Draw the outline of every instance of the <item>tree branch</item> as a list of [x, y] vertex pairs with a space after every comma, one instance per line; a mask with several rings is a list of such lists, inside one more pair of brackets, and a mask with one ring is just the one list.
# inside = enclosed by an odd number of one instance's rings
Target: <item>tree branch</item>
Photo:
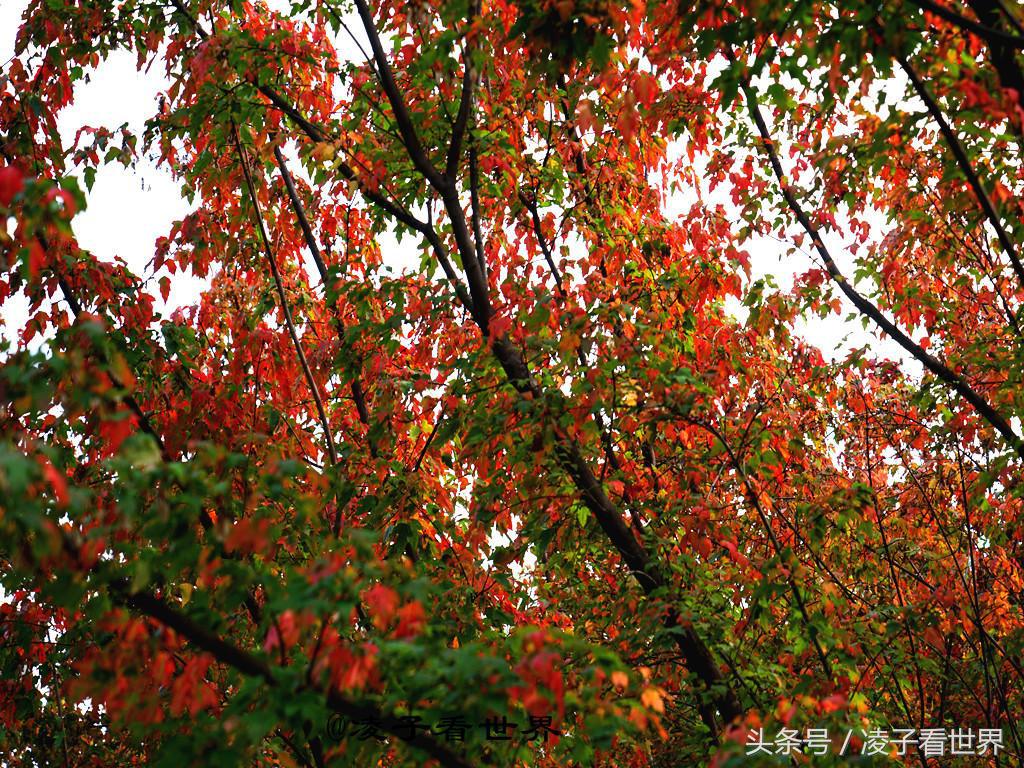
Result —
[[410, 157], [418, 171], [436, 188], [440, 189], [449, 186], [448, 180], [440, 174], [430, 161], [421, 143], [394, 78], [366, 0], [355, 0], [355, 4], [368, 38], [377, 68], [381, 84], [394, 112], [399, 131]]
[[[135, 611], [154, 619], [183, 637], [196, 647], [210, 654], [221, 663], [231, 667], [246, 676], [259, 678], [274, 689], [278, 686], [273, 669], [266, 661], [226, 641], [157, 597], [144, 592], [130, 593], [125, 582], [111, 585], [112, 593], [118, 602]], [[351, 719], [369, 719], [378, 723], [381, 730], [424, 752], [444, 765], [453, 768], [471, 768], [475, 765], [431, 736], [418, 730], [409, 738], [403, 729], [396, 727], [396, 721], [370, 702], [355, 702], [331, 687], [326, 692], [326, 704], [332, 711]]]
[[540, 248], [555, 281], [558, 293], [564, 298], [565, 292], [560, 273], [554, 261], [551, 251], [544, 234], [536, 200], [529, 197], [521, 190], [518, 197], [530, 214], [535, 234]]
[[482, 230], [480, 216], [480, 206], [479, 191], [480, 185], [478, 161], [475, 136], [470, 135], [469, 142], [469, 157], [471, 216], [476, 255], [484, 281], [487, 282], [487, 264], [484, 249]]
[[986, 215], [996, 232], [999, 242], [1009, 258], [1020, 283], [1024, 288], [1024, 267], [1013, 243], [971, 163], [966, 151], [944, 116], [941, 109], [917, 74], [906, 59], [898, 53], [894, 53], [895, 58], [910, 80], [918, 96], [924, 101], [929, 112], [938, 125], [948, 145]]
[[980, 37], [991, 43], [997, 43], [1011, 46], [1024, 50], [1024, 37], [1008, 33], [982, 24], [964, 16], [932, 0], [910, 0], [914, 5]]
[[357, 7], [373, 51], [383, 89], [396, 116], [400, 132], [410, 158], [417, 169], [431, 185], [440, 193], [451, 223], [461, 265], [466, 275], [472, 301], [466, 307], [485, 335], [488, 335], [491, 310], [487, 284], [476, 257], [476, 250], [469, 231], [455, 181], [439, 174], [428, 159], [412, 124], [407, 108], [394, 80], [389, 63], [381, 45], [380, 38], [365, 0], [356, 0]]
[[453, 127], [451, 141], [447, 157], [445, 175], [449, 182], [454, 182], [458, 168], [464, 137], [472, 114], [473, 82], [472, 65], [467, 47], [463, 54], [464, 64], [464, 70], [459, 108]]
[[255, 189], [246, 159], [240, 143], [237, 129], [232, 123], [232, 135], [251, 201], [252, 201], [257, 227], [272, 274], [287, 329], [299, 360], [325, 434], [328, 452], [332, 465], [336, 465], [338, 460], [330, 425], [328, 421], [319, 390], [303, 350], [294, 325], [281, 278], [265, 226]]
[[[784, 199], [803, 229], [810, 237], [830, 276], [856, 308], [865, 315], [925, 367], [965, 399], [1006, 441], [1020, 457], [1024, 458], [1024, 444], [1005, 418], [980, 394], [974, 390], [967, 380], [924, 350], [890, 320], [872, 303], [858, 292], [843, 275], [814, 225], [796, 197], [783, 169], [766, 123], [761, 113], [756, 94], [748, 79], [741, 75], [741, 86], [747, 100], [748, 109], [760, 135], [761, 143], [781, 188]], [[730, 46], [725, 48], [726, 54], [733, 66], [740, 66]]]
[[[116, 374], [108, 368], [106, 372], [115, 386], [125, 391], [121, 399], [136, 418], [140, 429], [154, 439], [164, 461], [173, 461], [161, 436], [157, 431], [148, 417], [132, 394], [127, 391], [128, 387], [120, 381]], [[68, 280], [59, 268], [53, 263], [52, 269], [57, 278], [58, 284], [71, 311], [76, 319], [83, 313], [84, 309], [81, 303], [75, 294]], [[40, 232], [35, 236], [44, 252], [51, 252], [48, 240], [44, 234]]]
[[[280, 147], [275, 145], [274, 152], [287, 192], [293, 211], [297, 218], [306, 243], [316, 264], [326, 291], [328, 283], [328, 272], [297, 191]], [[350, 388], [360, 421], [369, 428], [370, 422], [369, 410], [358, 372], [350, 383]], [[339, 339], [344, 340], [344, 324], [336, 310], [334, 316]], [[368, 444], [371, 455], [376, 457], [376, 446], [371, 439]]]

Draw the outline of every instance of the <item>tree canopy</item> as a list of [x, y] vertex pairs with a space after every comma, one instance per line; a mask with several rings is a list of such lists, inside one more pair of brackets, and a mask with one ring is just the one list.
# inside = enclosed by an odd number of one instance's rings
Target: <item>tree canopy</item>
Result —
[[[1019, 765], [1024, 751], [1024, 545], [1020, 473], [1024, 459], [1024, 220], [1024, 31], [1021, 8], [995, 0], [864, 0], [677, 4], [588, 0], [280, 0], [31, 0], [0, 80], [0, 300], [14, 339], [0, 348], [0, 747], [8, 765], [697, 766], [805, 763], [808, 754], [749, 755], [751, 733], [827, 729], [862, 755], [872, 732], [945, 727], [1000, 729], [1003, 749], [955, 759], [966, 765]], [[133, 167], [146, 156], [172, 175], [194, 207], [145, 253], [143, 271], [83, 250], [73, 231], [103, 165]], [[67, 143], [56, 119], [109, 57], [124, 50], [169, 79], [145, 127], [86, 125]], [[206, 279], [194, 302], [163, 313], [170, 288], [187, 275]], [[862, 759], [929, 766], [934, 756], [919, 743]], [[865, 329], [836, 355], [809, 328]], [[394, 238], [420, 257], [414, 268], [395, 267]], [[847, 764], [835, 743], [813, 765]], [[765, 253], [782, 253], [781, 268], [765, 269]]]

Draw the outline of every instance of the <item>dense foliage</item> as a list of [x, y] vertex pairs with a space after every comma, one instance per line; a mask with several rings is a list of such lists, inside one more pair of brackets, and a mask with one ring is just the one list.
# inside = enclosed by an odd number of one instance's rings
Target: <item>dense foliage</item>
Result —
[[[31, 0], [0, 82], [0, 302], [28, 301], [29, 317], [0, 355], [0, 748], [6, 765], [699, 765], [756, 764], [743, 748], [756, 729], [871, 730], [944, 726], [1003, 728], [1002, 765], [1019, 764], [1024, 746], [1024, 538], [1022, 534], [1024, 377], [1024, 165], [1024, 13], [997, 0], [696, 3], [529, 0], [244, 2], [240, 0]], [[175, 176], [195, 209], [156, 242], [144, 274], [83, 251], [71, 226], [103, 164], [133, 165], [146, 154]], [[128, 50], [170, 79], [141, 136], [124, 126], [83, 126], [72, 145], [62, 143], [55, 118], [111, 53]], [[801, 331], [833, 314], [887, 342], [828, 357], [804, 340]], [[770, 248], [813, 265], [788, 284], [750, 268]], [[209, 280], [194, 304], [162, 315], [156, 308], [182, 274]], [[391, 232], [421, 255], [418, 269], [394, 270], [381, 236]], [[334, 46], [352, 35], [364, 54], [343, 61]], [[494, 735], [502, 717], [515, 724], [508, 741]], [[921, 747], [896, 759], [928, 765]], [[952, 764], [997, 764], [993, 753]]]

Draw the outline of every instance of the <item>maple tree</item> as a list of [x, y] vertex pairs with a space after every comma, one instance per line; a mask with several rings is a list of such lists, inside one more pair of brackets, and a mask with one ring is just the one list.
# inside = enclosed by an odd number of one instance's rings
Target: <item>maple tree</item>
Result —
[[[1023, 753], [1024, 558], [1019, 472], [1024, 455], [1024, 287], [1021, 143], [1024, 139], [1024, 14], [995, 0], [817, 3], [612, 4], [587, 0], [430, 2], [175, 0], [31, 0], [0, 82], [1, 303], [26, 300], [30, 312], [0, 366], [0, 746], [9, 765], [242, 764], [275, 765], [741, 765], [752, 728], [981, 726], [1006, 729], [1005, 751], [969, 763], [1018, 764]], [[147, 152], [175, 178], [195, 208], [155, 243], [143, 275], [82, 250], [71, 229], [103, 164], [133, 165]], [[142, 136], [123, 126], [86, 126], [66, 145], [55, 120], [102, 61], [126, 49], [170, 80]], [[420, 714], [551, 717], [550, 739], [495, 741], [475, 727], [453, 740], [409, 720]], [[833, 314], [897, 345], [895, 361], [869, 343], [830, 360], [801, 331]], [[752, 256], [771, 246], [812, 264], [788, 287], [752, 271]], [[182, 274], [208, 279], [195, 303], [164, 315], [157, 309]], [[391, 231], [421, 254], [418, 269], [393, 270], [380, 237]], [[377, 723], [379, 739], [329, 733], [330, 718]], [[343, 61], [334, 45], [351, 35], [363, 55]], [[920, 748], [896, 759], [929, 766]]]

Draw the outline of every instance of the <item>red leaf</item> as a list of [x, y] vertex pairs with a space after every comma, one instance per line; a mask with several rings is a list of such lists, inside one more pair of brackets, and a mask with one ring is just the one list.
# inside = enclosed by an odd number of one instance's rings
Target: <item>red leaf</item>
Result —
[[6, 207], [10, 206], [15, 196], [22, 190], [24, 185], [23, 176], [20, 170], [12, 166], [6, 166], [0, 170], [0, 205]]
[[399, 605], [399, 596], [393, 589], [381, 584], [376, 584], [365, 593], [364, 598], [373, 616], [373, 620], [378, 629], [382, 629], [387, 626], [395, 615]]
[[104, 441], [104, 450], [107, 455], [113, 455], [118, 449], [123, 442], [131, 433], [133, 428], [132, 423], [132, 418], [127, 416], [127, 412], [122, 411], [123, 417], [116, 419], [104, 419], [100, 425], [100, 434]]
[[66, 477], [60, 472], [44, 457], [40, 457], [39, 462], [41, 466], [43, 475], [51, 487], [57, 500], [59, 506], [66, 507], [69, 500]]
[[417, 635], [422, 631], [425, 621], [425, 612], [422, 605], [417, 601], [413, 601], [403, 606], [398, 611], [398, 623], [394, 631], [394, 636], [399, 639], [405, 639], [413, 637]]

